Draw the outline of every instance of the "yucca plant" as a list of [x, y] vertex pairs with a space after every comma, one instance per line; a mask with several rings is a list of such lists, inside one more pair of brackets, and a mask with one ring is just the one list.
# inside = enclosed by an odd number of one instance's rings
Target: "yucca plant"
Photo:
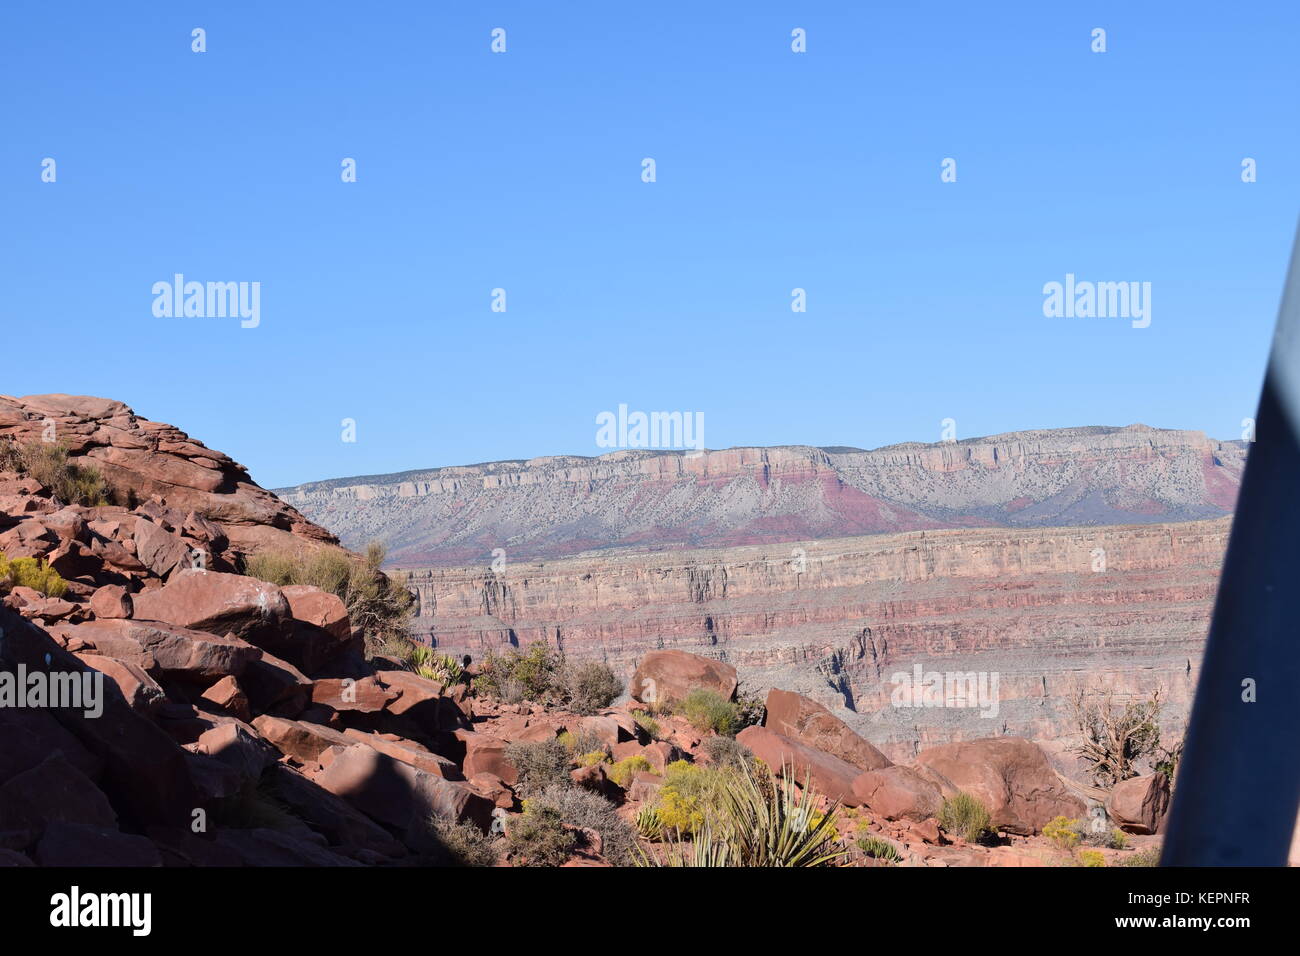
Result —
[[664, 827], [653, 804], [648, 803], [641, 807], [635, 818], [635, 824], [640, 836], [653, 842], [661, 840], [664, 835]]
[[751, 762], [744, 762], [729, 773], [716, 798], [720, 812], [718, 822], [706, 821], [696, 830], [689, 846], [679, 837], [668, 837], [663, 855], [643, 856], [644, 866], [796, 867], [837, 866], [847, 853], [838, 846], [834, 822], [838, 804], [834, 804], [823, 813], [818, 811], [819, 798], [807, 779], [801, 792], [795, 785], [793, 768], [784, 768], [780, 782], [756, 770]]
[[834, 803], [822, 814], [817, 811], [818, 797], [807, 778], [801, 792], [795, 785], [793, 767], [783, 767], [780, 780], [761, 779], [750, 763], [739, 765], [722, 795], [728, 819], [727, 835], [735, 860], [732, 865], [750, 867], [808, 867], [837, 865], [845, 856], [845, 851], [837, 845], [834, 823], [838, 802]]

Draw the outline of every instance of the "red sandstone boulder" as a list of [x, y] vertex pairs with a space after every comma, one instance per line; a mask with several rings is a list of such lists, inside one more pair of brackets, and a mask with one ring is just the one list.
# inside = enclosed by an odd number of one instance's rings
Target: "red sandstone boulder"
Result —
[[431, 815], [457, 822], [472, 822], [485, 832], [490, 824], [493, 802], [462, 783], [448, 781], [387, 756], [364, 744], [354, 744], [335, 754], [333, 761], [313, 778], [318, 785], [344, 799], [373, 819], [402, 831], [426, 825]]
[[1116, 785], [1107, 798], [1105, 805], [1108, 814], [1122, 830], [1135, 834], [1153, 834], [1159, 832], [1170, 803], [1170, 789], [1168, 779], [1164, 774], [1156, 773], [1123, 780]]
[[943, 803], [943, 796], [938, 787], [908, 767], [893, 765], [861, 774], [853, 781], [854, 792], [861, 804], [871, 810], [873, 814], [888, 820], [906, 819], [919, 822], [938, 815]]
[[735, 738], [766, 763], [776, 773], [792, 776], [794, 782], [801, 786], [808, 784], [821, 795], [849, 806], [858, 806], [862, 800], [854, 792], [854, 782], [861, 772], [857, 767], [838, 757], [824, 753], [796, 740], [782, 736], [765, 727], [750, 726]]
[[114, 683], [132, 709], [142, 714], [153, 714], [161, 707], [166, 697], [165, 691], [144, 669], [135, 664], [102, 655], [87, 654], [80, 657], [88, 667], [99, 671]]
[[645, 703], [665, 703], [683, 699], [693, 690], [699, 688], [714, 691], [729, 700], [736, 694], [737, 676], [734, 668], [722, 662], [677, 650], [650, 651], [639, 662], [628, 690], [632, 698]]
[[764, 726], [786, 737], [800, 741], [820, 751], [840, 758], [864, 771], [872, 771], [890, 766], [892, 762], [880, 751], [852, 730], [841, 720], [830, 713], [824, 706], [796, 693], [772, 688], [767, 697]]
[[363, 713], [374, 713], [383, 710], [400, 697], [402, 692], [374, 676], [358, 679], [348, 678], [316, 680], [312, 686], [311, 699], [314, 704], [322, 704], [336, 711], [353, 711]]
[[914, 768], [918, 774], [934, 783], [947, 798], [961, 791], [974, 796], [988, 809], [994, 826], [1013, 833], [1026, 835], [1038, 832], [1043, 825], [1058, 815], [1081, 819], [1087, 809], [1083, 802], [1068, 792], [1049, 764], [1043, 750], [1030, 741], [1012, 737], [996, 737], [943, 745], [925, 750], [917, 757]]
[[248, 698], [235, 677], [228, 675], [204, 691], [202, 698], [220, 709], [242, 721], [249, 721], [252, 717]]
[[482, 773], [492, 774], [512, 787], [518, 780], [518, 770], [507, 757], [508, 741], [482, 734], [474, 733], [465, 733], [458, 736], [465, 745], [465, 757], [462, 765], [466, 778], [472, 778]]
[[123, 586], [117, 585], [106, 585], [97, 589], [90, 600], [90, 608], [97, 619], [121, 619], [130, 618], [133, 610], [132, 598]]
[[188, 569], [177, 572], [162, 588], [134, 595], [133, 619], [160, 621], [190, 629], [219, 634], [231, 633], [240, 638], [256, 640], [259, 635], [284, 633], [290, 618], [289, 604], [277, 586], [245, 576], [208, 571]]
[[340, 732], [318, 724], [265, 715], [258, 716], [252, 723], [255, 729], [264, 739], [282, 753], [301, 761], [317, 762], [329, 747], [350, 747], [355, 743]]
[[247, 665], [261, 657], [262, 652], [252, 645], [231, 635], [224, 636], [151, 620], [95, 620], [79, 625], [75, 634], [91, 644], [95, 651], [132, 663], [146, 670], [157, 670], [167, 677], [204, 683], [216, 681], [228, 675], [241, 675]]
[[341, 599], [335, 595], [315, 587], [300, 585], [290, 585], [282, 588], [282, 593], [289, 604], [291, 615], [294, 619], [314, 626], [335, 637], [339, 642], [346, 643], [351, 639], [351, 627], [347, 611]]
[[116, 813], [96, 784], [70, 763], [61, 752], [55, 752], [31, 769], [16, 775], [0, 787], [0, 831], [28, 832], [34, 838], [43, 833], [47, 825], [56, 821], [89, 823], [116, 829]]

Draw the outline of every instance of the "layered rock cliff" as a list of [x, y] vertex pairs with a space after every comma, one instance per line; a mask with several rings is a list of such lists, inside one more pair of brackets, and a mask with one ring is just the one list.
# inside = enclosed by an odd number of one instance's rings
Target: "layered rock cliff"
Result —
[[740, 448], [709, 452], [621, 451], [595, 458], [553, 457], [316, 482], [279, 490], [280, 496], [357, 548], [373, 538], [387, 542], [392, 561], [406, 565], [454, 565], [486, 561], [499, 548], [512, 560], [543, 559], [614, 548], [647, 550], [763, 544], [935, 528], [1076, 526], [1171, 522], [1223, 516], [1232, 510], [1246, 453], [1244, 443], [1213, 441], [1200, 432], [1163, 430], [1137, 425], [1019, 432], [952, 443], [896, 445], [875, 450], [806, 447]]
[[[493, 567], [415, 569], [408, 580], [422, 599], [418, 630], [438, 648], [479, 657], [490, 650], [544, 640], [571, 655], [603, 659], [624, 670], [649, 649], [678, 648], [728, 661], [752, 691], [778, 687], [800, 691], [829, 706], [894, 759], [904, 759], [926, 745], [1006, 733], [1058, 744], [1069, 730], [1069, 696], [1075, 687], [1112, 688], [1121, 698], [1164, 690], [1169, 730], [1177, 732], [1190, 701], [1229, 527], [1227, 518], [1199, 522], [1081, 528], [943, 530], [784, 545], [637, 555], [611, 554], [541, 563], [499, 562]], [[986, 694], [997, 706], [898, 706], [899, 674], [914, 675], [918, 665], [923, 673], [986, 675]]]

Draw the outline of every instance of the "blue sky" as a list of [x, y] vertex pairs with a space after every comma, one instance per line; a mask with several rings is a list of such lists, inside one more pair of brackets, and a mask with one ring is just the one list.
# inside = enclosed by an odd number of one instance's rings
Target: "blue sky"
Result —
[[[961, 438], [1027, 428], [1142, 422], [1235, 438], [1253, 413], [1300, 198], [1300, 5], [1161, 3], [660, 3], [649, 5], [498, 3], [221, 3], [8, 5], [0, 15], [0, 83], [6, 92], [0, 155], [5, 354], [2, 393], [66, 392], [113, 396], [238, 458], [263, 485], [549, 454], [597, 454], [595, 415], [625, 402], [631, 409], [703, 411], [707, 446], [792, 444], [876, 446], [907, 440], [936, 441], [947, 417]], [[156, 318], [151, 287], [179, 272], [191, 280], [261, 282], [261, 325], [245, 330], [235, 318]], [[1042, 286], [1069, 273], [1088, 280], [1152, 282], [1152, 320], [1044, 318]], [[1090, 52], [1092, 28], [1107, 29], [1107, 53]], [[790, 31], [806, 29], [808, 53], [791, 53]], [[340, 181], [342, 158], [357, 159], [358, 182]], [[957, 159], [957, 183], [939, 181], [943, 158]], [[1258, 161], [1258, 182], [1241, 182], [1242, 158]], [[808, 312], [791, 313], [794, 287], [807, 289]], [[207, 53], [191, 52], [192, 28], [207, 30]], [[491, 312], [491, 289], [506, 289], [508, 311]], [[494, 27], [506, 29], [507, 53], [490, 52]], [[642, 158], [656, 159], [657, 182], [641, 182]], [[57, 160], [57, 182], [40, 181], [44, 157]], [[356, 419], [357, 442], [341, 441], [341, 419]]]

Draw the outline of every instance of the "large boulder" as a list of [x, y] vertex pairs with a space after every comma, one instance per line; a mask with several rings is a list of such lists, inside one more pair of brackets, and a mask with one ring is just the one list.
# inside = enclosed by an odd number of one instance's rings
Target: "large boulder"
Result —
[[864, 771], [872, 771], [890, 766], [892, 762], [880, 751], [852, 730], [841, 720], [830, 713], [824, 706], [797, 693], [772, 688], [767, 697], [765, 726], [779, 734], [802, 742], [818, 750], [838, 757]]
[[943, 803], [943, 796], [938, 787], [912, 769], [904, 766], [894, 765], [863, 773], [855, 779], [853, 786], [855, 796], [873, 813], [888, 820], [908, 820], [919, 822], [938, 815]]
[[133, 619], [164, 622], [190, 629], [219, 634], [232, 633], [237, 637], [257, 643], [258, 637], [277, 636], [285, 632], [291, 619], [289, 604], [278, 586], [246, 576], [194, 569], [177, 571], [163, 588], [143, 592], [133, 596]]
[[1170, 801], [1170, 788], [1167, 775], [1156, 773], [1127, 779], [1117, 784], [1106, 799], [1105, 807], [1109, 815], [1121, 829], [1134, 834], [1152, 834], [1160, 832]]
[[629, 694], [635, 699], [644, 703], [665, 703], [682, 700], [694, 689], [712, 690], [729, 701], [734, 697], [737, 687], [737, 671], [723, 662], [677, 650], [662, 650], [648, 652], [638, 664], [629, 688]]
[[820, 751], [801, 742], [776, 733], [766, 727], [750, 726], [737, 735], [737, 741], [747, 747], [776, 773], [789, 776], [800, 786], [809, 785], [821, 795], [849, 806], [859, 806], [862, 800], [854, 791], [854, 782], [861, 772], [857, 767], [838, 757]]
[[117, 818], [112, 806], [96, 784], [67, 760], [62, 753], [56, 751], [35, 767], [16, 775], [0, 787], [0, 832], [8, 831], [23, 832], [37, 838], [50, 823], [59, 821], [76, 823], [81, 822], [116, 829]]
[[494, 803], [462, 783], [449, 781], [383, 754], [366, 744], [356, 743], [335, 754], [331, 762], [314, 779], [318, 785], [344, 799], [373, 819], [403, 832], [417, 830], [426, 825], [432, 815], [456, 822], [472, 822], [485, 832], [490, 824]]
[[75, 627], [75, 636], [86, 641], [94, 652], [133, 664], [147, 671], [159, 671], [164, 677], [211, 684], [225, 676], [242, 674], [246, 667], [263, 655], [258, 648], [231, 635], [223, 635], [158, 621], [110, 619], [90, 621]]
[[946, 798], [964, 791], [979, 800], [989, 812], [994, 826], [1016, 834], [1031, 835], [1056, 816], [1082, 818], [1086, 811], [1084, 803], [1067, 791], [1040, 748], [1029, 740], [1012, 737], [995, 737], [942, 745], [921, 752], [916, 759], [914, 770], [937, 786]]

